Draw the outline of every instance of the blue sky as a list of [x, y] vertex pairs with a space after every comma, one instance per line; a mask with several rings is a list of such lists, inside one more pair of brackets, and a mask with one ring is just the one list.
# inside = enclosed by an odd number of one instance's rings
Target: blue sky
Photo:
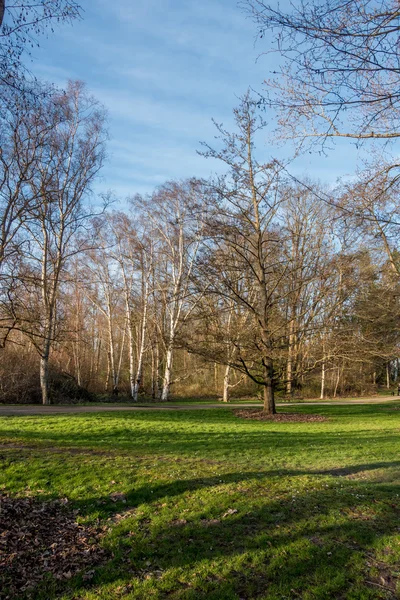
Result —
[[[68, 78], [86, 81], [89, 90], [108, 108], [110, 137], [107, 165], [97, 186], [98, 190], [113, 190], [122, 199], [137, 193], [148, 193], [168, 179], [211, 175], [219, 166], [196, 154], [202, 140], [212, 144], [215, 131], [211, 119], [221, 122], [229, 129], [233, 126], [232, 109], [249, 86], [260, 91], [273, 57], [259, 56], [266, 48], [267, 40], [255, 44], [255, 27], [240, 10], [233, 0], [97, 0], [85, 0], [83, 20], [71, 26], [57, 26], [53, 35], [41, 40], [41, 48], [35, 51], [31, 68], [36, 75], [62, 86]], [[297, 160], [291, 168], [297, 176], [307, 176], [332, 183], [341, 175], [349, 174], [354, 170], [356, 154], [355, 147], [342, 141], [329, 156], [307, 155]], [[258, 149], [259, 157], [267, 161], [273, 156], [282, 156], [292, 149], [275, 148], [266, 134]]]

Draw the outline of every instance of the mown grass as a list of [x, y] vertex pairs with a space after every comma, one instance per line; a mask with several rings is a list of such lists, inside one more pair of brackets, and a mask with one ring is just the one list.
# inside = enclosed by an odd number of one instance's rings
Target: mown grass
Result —
[[[398, 403], [384, 405], [299, 407], [286, 410], [327, 415], [328, 422], [282, 423], [238, 420], [230, 410], [158, 411], [0, 418], [0, 488], [14, 495], [30, 493], [41, 499], [66, 496], [83, 521], [108, 523], [109, 529], [103, 542], [113, 555], [107, 564], [98, 568], [91, 582], [77, 577], [63, 584], [47, 581], [45, 588], [35, 590], [33, 598], [91, 599], [141, 599], [218, 600], [302, 598], [306, 600], [335, 598], [352, 599], [399, 598], [400, 552], [400, 412]], [[113, 502], [110, 495], [117, 491], [125, 495], [125, 502]]]

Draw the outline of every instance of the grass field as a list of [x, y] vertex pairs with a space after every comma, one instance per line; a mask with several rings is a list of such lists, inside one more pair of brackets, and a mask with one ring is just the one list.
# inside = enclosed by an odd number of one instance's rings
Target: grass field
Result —
[[29, 593], [31, 598], [54, 599], [171, 599], [175, 600], [305, 599], [371, 599], [400, 597], [400, 403], [376, 405], [289, 407], [284, 410], [326, 415], [327, 422], [283, 423], [240, 420], [228, 409], [170, 412], [110, 413], [0, 418], [0, 491], [16, 496], [31, 495], [41, 500], [66, 497], [79, 522], [108, 525], [102, 543], [109, 557], [88, 579], [84, 572], [65, 581], [48, 579]]

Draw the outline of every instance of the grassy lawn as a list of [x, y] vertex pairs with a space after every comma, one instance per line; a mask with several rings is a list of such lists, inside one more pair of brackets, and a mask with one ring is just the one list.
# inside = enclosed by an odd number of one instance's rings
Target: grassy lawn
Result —
[[387, 405], [298, 407], [284, 410], [326, 415], [327, 422], [281, 423], [240, 420], [229, 410], [199, 410], [191, 412], [132, 412], [0, 418], [0, 490], [17, 496], [32, 495], [41, 500], [66, 497], [81, 523], [108, 525], [102, 543], [110, 556], [88, 581], [84, 573], [65, 581], [50, 581], [30, 593], [31, 598], [75, 600], [116, 599], [230, 600], [251, 599], [365, 599], [400, 598], [400, 404]]

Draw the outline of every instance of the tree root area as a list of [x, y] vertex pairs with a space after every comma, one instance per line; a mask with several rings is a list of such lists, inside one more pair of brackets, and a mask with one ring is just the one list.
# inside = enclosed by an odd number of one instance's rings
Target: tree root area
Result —
[[263, 421], [270, 421], [287, 423], [294, 422], [325, 422], [329, 420], [325, 417], [320, 415], [310, 414], [279, 413], [274, 415], [265, 414], [261, 409], [246, 409], [244, 410], [235, 410], [234, 413], [237, 417], [247, 419]]

